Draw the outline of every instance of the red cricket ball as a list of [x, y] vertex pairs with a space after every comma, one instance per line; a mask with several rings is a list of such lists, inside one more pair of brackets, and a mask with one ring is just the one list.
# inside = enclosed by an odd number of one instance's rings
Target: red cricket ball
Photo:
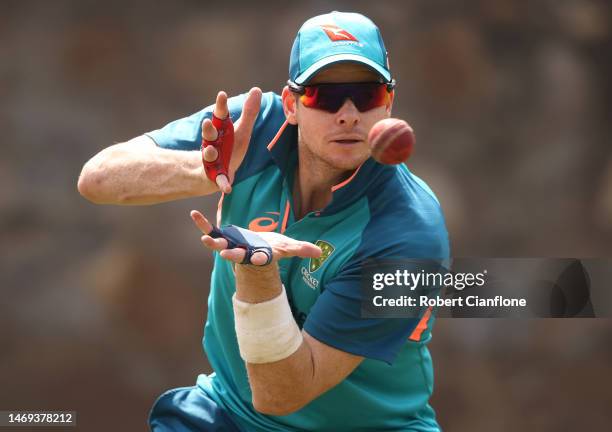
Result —
[[373, 126], [368, 135], [368, 139], [371, 151], [371, 155], [378, 163], [390, 165], [398, 164], [406, 161], [411, 155], [415, 142], [415, 138], [413, 130], [405, 121], [394, 118], [388, 118], [379, 121]]

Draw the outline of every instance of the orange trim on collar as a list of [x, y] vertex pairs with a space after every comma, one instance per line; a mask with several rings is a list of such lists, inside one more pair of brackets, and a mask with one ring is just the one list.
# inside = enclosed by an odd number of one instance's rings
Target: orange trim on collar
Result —
[[287, 227], [288, 218], [290, 210], [290, 202], [288, 198], [287, 200], [285, 210], [285, 215], [284, 213], [283, 220], [281, 226], [281, 234], [284, 233]]
[[288, 124], [288, 120], [285, 120], [285, 121], [280, 128], [270, 143], [268, 144], [267, 149], [270, 150], [274, 147], [280, 137], [287, 126]]
[[363, 163], [357, 167], [357, 168], [351, 176], [347, 179], [340, 183], [336, 185], [332, 186], [331, 191], [334, 192], [341, 188], [345, 186], [351, 181], [352, 181], [357, 174], [361, 167], [362, 167]]

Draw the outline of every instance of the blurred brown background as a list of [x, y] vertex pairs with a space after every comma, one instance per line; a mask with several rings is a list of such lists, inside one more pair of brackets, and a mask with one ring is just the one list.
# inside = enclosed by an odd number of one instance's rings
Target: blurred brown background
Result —
[[[0, 409], [68, 409], [78, 411], [79, 431], [143, 431], [150, 404], [166, 388], [193, 385], [197, 374], [211, 371], [200, 348], [211, 264], [187, 213], [193, 207], [213, 213], [216, 198], [199, 199], [148, 207], [108, 207], [92, 205], [77, 194], [76, 181], [83, 163], [101, 149], [158, 127], [210, 104], [219, 88], [233, 95], [254, 86], [279, 91], [286, 80], [290, 48], [297, 29], [307, 17], [333, 10], [355, 10], [370, 16], [382, 29], [398, 86], [394, 115], [408, 120], [418, 133], [417, 151], [409, 166], [436, 190], [444, 208], [455, 256], [535, 257], [612, 256], [612, 153], [610, 124], [612, 107], [611, 7], [604, 0], [514, 1], [509, 0], [376, 2], [318, 1], [290, 5], [280, 2], [129, 1], [1, 1], [0, 12]], [[436, 368], [434, 406], [445, 431], [562, 431], [607, 429], [612, 419], [612, 322], [605, 320], [445, 320], [438, 321], [431, 347]]]

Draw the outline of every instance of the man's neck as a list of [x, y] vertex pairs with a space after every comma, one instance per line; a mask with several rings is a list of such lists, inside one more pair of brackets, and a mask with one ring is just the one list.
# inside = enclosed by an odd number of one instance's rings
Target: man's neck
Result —
[[350, 176], [353, 172], [338, 169], [331, 166], [327, 163], [314, 155], [304, 146], [299, 146], [298, 166], [297, 167], [293, 188], [294, 214], [297, 220], [301, 219], [307, 214], [313, 211], [321, 210], [331, 202], [332, 196], [331, 188], [335, 185], [341, 182]]

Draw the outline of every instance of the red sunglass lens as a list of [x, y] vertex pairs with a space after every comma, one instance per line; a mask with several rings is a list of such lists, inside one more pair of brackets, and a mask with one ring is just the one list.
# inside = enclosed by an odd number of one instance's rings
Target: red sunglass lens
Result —
[[361, 113], [383, 105], [388, 102], [389, 93], [384, 83], [348, 83], [346, 84], [324, 84], [309, 86], [305, 86], [305, 92], [301, 97], [301, 101], [306, 107], [319, 109], [334, 113], [340, 109], [346, 99], [350, 98]]

